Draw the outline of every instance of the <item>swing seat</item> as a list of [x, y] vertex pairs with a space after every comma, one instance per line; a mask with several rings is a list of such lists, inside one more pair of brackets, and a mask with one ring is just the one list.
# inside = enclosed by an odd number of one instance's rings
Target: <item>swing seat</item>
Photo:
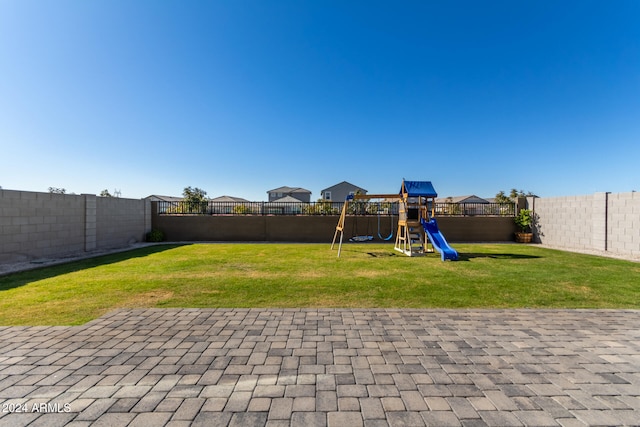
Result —
[[378, 236], [381, 240], [388, 241], [392, 239], [394, 234], [393, 221], [393, 216], [390, 216], [391, 220], [390, 230], [390, 234], [386, 237], [381, 236], [381, 215], [379, 211], [378, 216]]
[[373, 240], [373, 236], [369, 235], [365, 235], [361, 236], [354, 236], [349, 239], [349, 241], [357, 243], [369, 241], [371, 241]]

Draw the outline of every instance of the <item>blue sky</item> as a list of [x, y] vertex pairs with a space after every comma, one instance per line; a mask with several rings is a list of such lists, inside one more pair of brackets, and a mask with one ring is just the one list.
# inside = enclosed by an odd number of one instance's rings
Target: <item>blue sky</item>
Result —
[[640, 190], [640, 1], [330, 1], [277, 1], [0, 0], [0, 187], [41, 192], [53, 185], [78, 194], [120, 189], [123, 197], [140, 198], [151, 194], [180, 195], [186, 186], [202, 187], [211, 198], [224, 194], [265, 201], [266, 191], [284, 185], [308, 188], [317, 199], [321, 190], [345, 179], [374, 193], [397, 192], [402, 180], [431, 180], [441, 197], [474, 194], [488, 198], [514, 187], [545, 197]]

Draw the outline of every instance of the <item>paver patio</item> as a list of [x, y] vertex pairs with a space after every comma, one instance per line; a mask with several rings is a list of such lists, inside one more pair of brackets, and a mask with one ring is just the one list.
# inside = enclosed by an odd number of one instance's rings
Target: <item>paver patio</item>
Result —
[[411, 426], [432, 425], [515, 426], [640, 425], [640, 311], [596, 310], [455, 310], [216, 309], [148, 309], [116, 311], [80, 327], [0, 327], [0, 426], [58, 426], [67, 425], [150, 426], [216, 425], [248, 426]]

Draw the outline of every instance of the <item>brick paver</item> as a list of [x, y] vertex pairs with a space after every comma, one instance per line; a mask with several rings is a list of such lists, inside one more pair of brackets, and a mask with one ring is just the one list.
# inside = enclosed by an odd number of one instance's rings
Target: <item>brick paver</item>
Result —
[[274, 309], [148, 309], [116, 311], [80, 327], [0, 327], [0, 425], [51, 426], [76, 425], [134, 426], [139, 425], [274, 426], [529, 425], [533, 426], [634, 425], [640, 424], [640, 310], [416, 310]]

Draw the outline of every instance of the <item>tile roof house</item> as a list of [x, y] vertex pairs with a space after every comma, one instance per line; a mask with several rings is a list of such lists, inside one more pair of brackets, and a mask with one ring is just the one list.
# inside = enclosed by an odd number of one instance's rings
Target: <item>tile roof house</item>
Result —
[[251, 202], [243, 198], [224, 195], [209, 200], [209, 202], [214, 202], [209, 204], [210, 212], [213, 214], [244, 214], [253, 213], [251, 205]]
[[459, 196], [442, 198], [436, 198], [435, 202], [443, 205], [439, 205], [436, 209], [438, 214], [453, 215], [477, 215], [486, 214], [489, 207], [482, 205], [488, 205], [492, 202], [488, 200], [474, 195], [467, 195], [463, 196]]
[[276, 200], [272, 202], [268, 202], [264, 204], [264, 214], [280, 214], [295, 215], [303, 213], [303, 202], [296, 198], [288, 195], [284, 197]]
[[158, 213], [165, 213], [173, 208], [173, 206], [177, 206], [183, 201], [183, 197], [168, 196], [158, 195], [151, 195], [144, 198], [152, 202], [162, 202], [158, 204]]
[[243, 198], [231, 196], [224, 195], [209, 200], [212, 202], [249, 202], [249, 201]]
[[343, 202], [348, 195], [361, 194], [367, 194], [367, 190], [350, 183], [346, 181], [342, 181], [342, 182], [321, 190], [321, 199], [324, 200], [339, 202]]
[[155, 201], [170, 202], [179, 202], [183, 200], [183, 197], [168, 196], [158, 195], [152, 195], [145, 197], [145, 200]]
[[477, 203], [486, 204], [491, 202], [486, 199], [482, 198], [475, 195], [463, 195], [465, 196], [460, 196], [441, 198], [436, 198], [436, 203]]
[[[268, 201], [271, 202], [282, 201], [280, 200], [288, 196], [297, 199], [297, 201], [306, 202], [310, 202], [311, 195], [311, 191], [300, 187], [292, 187], [284, 186], [271, 190], [267, 191], [268, 195]], [[283, 200], [286, 202], [287, 200]]]

